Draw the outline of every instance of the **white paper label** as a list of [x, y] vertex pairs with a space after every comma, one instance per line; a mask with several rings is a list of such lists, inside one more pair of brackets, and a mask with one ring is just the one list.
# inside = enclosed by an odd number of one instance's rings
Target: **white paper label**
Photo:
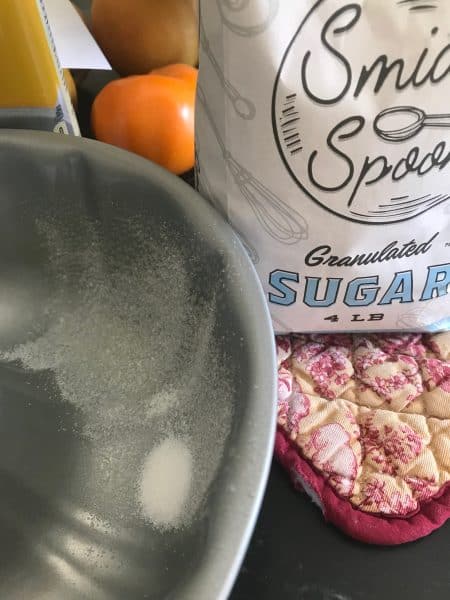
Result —
[[69, 0], [44, 0], [46, 10], [53, 35], [58, 55], [62, 68], [75, 69], [111, 70], [111, 66], [83, 21]]

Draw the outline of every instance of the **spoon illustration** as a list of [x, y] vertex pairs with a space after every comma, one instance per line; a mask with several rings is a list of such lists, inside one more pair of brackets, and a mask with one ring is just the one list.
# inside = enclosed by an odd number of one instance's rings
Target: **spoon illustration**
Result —
[[428, 115], [422, 110], [418, 108], [410, 106], [400, 106], [387, 109], [379, 113], [374, 123], [374, 129], [376, 134], [382, 139], [389, 142], [403, 142], [415, 136], [425, 127], [446, 128], [450, 128], [450, 114], [444, 114]]

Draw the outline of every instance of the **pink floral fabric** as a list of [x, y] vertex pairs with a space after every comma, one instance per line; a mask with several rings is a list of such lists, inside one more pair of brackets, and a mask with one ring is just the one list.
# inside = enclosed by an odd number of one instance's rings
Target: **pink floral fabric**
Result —
[[394, 335], [299, 335], [285, 336], [277, 338], [279, 379], [278, 398], [278, 424], [284, 436], [316, 473], [320, 474], [339, 497], [350, 502], [354, 509], [370, 514], [404, 518], [416, 514], [423, 504], [438, 496], [450, 482], [450, 332], [431, 336], [416, 334]]

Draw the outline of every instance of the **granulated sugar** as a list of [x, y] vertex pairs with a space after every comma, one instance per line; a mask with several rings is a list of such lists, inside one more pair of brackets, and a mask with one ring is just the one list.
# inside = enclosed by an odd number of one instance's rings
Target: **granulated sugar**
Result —
[[181, 440], [174, 438], [168, 438], [154, 448], [146, 459], [143, 468], [139, 491], [140, 501], [145, 515], [155, 526], [168, 528], [178, 526], [188, 508], [189, 497], [192, 486], [192, 474], [193, 468], [192, 455], [187, 445]]
[[[89, 221], [70, 220], [65, 216], [39, 222], [39, 228], [49, 256], [50, 278], [55, 291], [46, 308], [44, 320], [36, 325], [31, 340], [0, 355], [0, 360], [19, 361], [25, 369], [35, 371], [50, 371], [60, 391], [60, 398], [79, 409], [82, 434], [92, 449], [92, 458], [85, 474], [86, 495], [100, 514], [113, 514], [115, 519], [128, 519], [142, 510], [147, 514], [149, 505], [136, 496], [142, 465], [157, 441], [170, 431], [179, 439], [189, 440], [192, 474], [191, 496], [181, 503], [187, 508], [178, 525], [187, 524], [201, 505], [219, 465], [231, 422], [232, 396], [224, 363], [214, 344], [215, 306], [214, 294], [199, 299], [191, 288], [191, 266], [175, 236], [159, 225], [153, 236], [143, 229], [139, 219], [114, 221], [107, 225], [112, 232], [105, 240]], [[153, 472], [160, 479], [164, 453], [158, 453], [156, 462], [147, 463], [146, 490]], [[188, 464], [187, 454], [168, 454], [168, 456]], [[186, 494], [189, 486], [184, 484], [177, 490]], [[180, 447], [173, 445], [168, 447], [175, 451]]]

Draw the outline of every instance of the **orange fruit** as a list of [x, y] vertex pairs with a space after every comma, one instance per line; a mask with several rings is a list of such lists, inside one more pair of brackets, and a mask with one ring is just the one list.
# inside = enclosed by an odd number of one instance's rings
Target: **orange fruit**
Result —
[[194, 130], [197, 69], [186, 65], [173, 65], [146, 75], [133, 76], [111, 82], [100, 92], [93, 104], [91, 119], [94, 135], [99, 140], [133, 152], [149, 159], [176, 174], [181, 174], [193, 167], [195, 159], [194, 142], [195, 134]]

